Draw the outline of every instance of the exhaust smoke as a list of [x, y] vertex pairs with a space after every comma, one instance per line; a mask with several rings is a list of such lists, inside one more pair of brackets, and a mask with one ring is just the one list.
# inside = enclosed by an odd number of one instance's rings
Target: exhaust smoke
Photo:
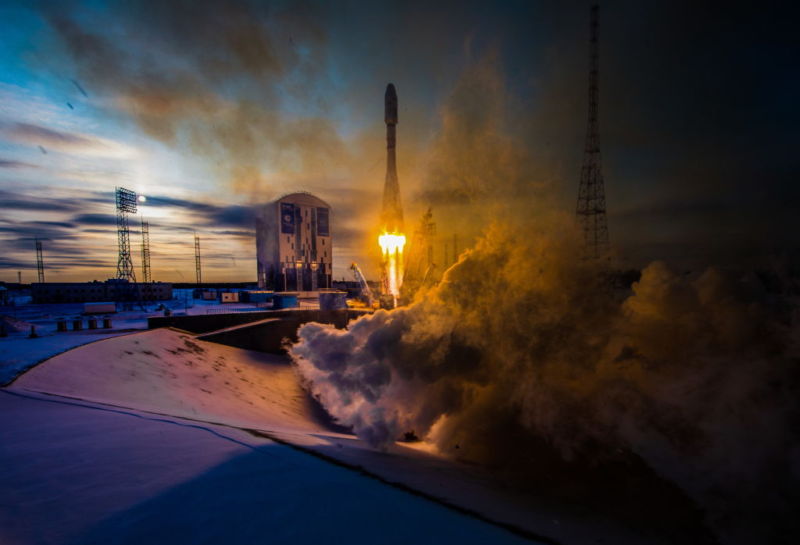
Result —
[[440, 285], [419, 294], [411, 305], [358, 319], [345, 331], [314, 323], [303, 326], [290, 353], [308, 387], [334, 417], [375, 448], [384, 448], [411, 430], [446, 454], [525, 475], [538, 458], [532, 444], [546, 443], [567, 460], [614, 458], [621, 452], [635, 454], [662, 477], [677, 484], [709, 513], [709, 521], [727, 541], [748, 542], [755, 536], [790, 535], [792, 500], [796, 502], [800, 469], [797, 388], [800, 384], [798, 312], [777, 307], [753, 275], [734, 279], [713, 268], [695, 276], [677, 275], [661, 262], [651, 263], [626, 297], [606, 286], [597, 264], [576, 259], [577, 239], [569, 217], [550, 225], [496, 223], [446, 272]]

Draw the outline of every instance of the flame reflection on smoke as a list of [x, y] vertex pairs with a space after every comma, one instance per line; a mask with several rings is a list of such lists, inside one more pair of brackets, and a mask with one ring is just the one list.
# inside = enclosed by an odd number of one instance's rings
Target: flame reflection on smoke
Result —
[[[800, 343], [797, 314], [775, 308], [755, 277], [731, 278], [713, 268], [697, 276], [674, 275], [662, 262], [648, 265], [628, 296], [600, 286], [598, 269], [578, 259], [569, 229], [495, 226], [445, 274], [441, 284], [419, 295], [411, 305], [361, 318], [344, 331], [317, 324], [304, 325], [290, 353], [301, 375], [329, 413], [375, 447], [387, 446], [409, 430], [433, 443], [443, 452], [501, 468], [524, 458], [530, 440], [546, 442], [567, 458], [579, 457], [591, 447], [593, 456], [623, 451], [635, 454], [663, 477], [677, 484], [706, 509], [721, 535], [744, 535], [755, 527], [776, 532], [790, 520], [786, 497], [797, 497], [800, 444], [798, 437], [797, 365]], [[758, 496], [759, 510], [747, 505]]]

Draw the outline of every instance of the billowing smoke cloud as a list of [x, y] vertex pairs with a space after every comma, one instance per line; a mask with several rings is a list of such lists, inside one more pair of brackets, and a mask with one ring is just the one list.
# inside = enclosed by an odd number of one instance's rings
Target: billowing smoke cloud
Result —
[[511, 473], [512, 481], [533, 480], [545, 450], [578, 465], [636, 457], [665, 479], [677, 484], [709, 513], [709, 521], [726, 541], [762, 541], [769, 526], [770, 536], [791, 535], [791, 510], [800, 474], [797, 392], [800, 331], [797, 312], [781, 306], [754, 276], [731, 276], [712, 268], [701, 274], [678, 275], [661, 262], [650, 263], [630, 293], [610, 288], [603, 267], [583, 261], [572, 216], [558, 214], [562, 190], [551, 184], [552, 168], [543, 167], [535, 149], [522, 148], [517, 136], [519, 109], [505, 89], [495, 58], [488, 53], [469, 65], [441, 110], [441, 128], [427, 151], [418, 201], [433, 203], [435, 217], [446, 234], [458, 233], [464, 243], [474, 234], [478, 238], [435, 287], [422, 290], [410, 305], [356, 320], [345, 332], [314, 323], [304, 326], [290, 352], [309, 389], [336, 418], [378, 449], [410, 432], [434, 444], [441, 452]]
[[440, 285], [420, 295], [410, 306], [361, 318], [342, 331], [318, 324], [305, 325], [290, 352], [301, 374], [329, 412], [373, 446], [383, 448], [409, 431], [435, 444], [444, 453], [496, 467], [513, 468], [522, 475], [531, 470], [535, 444], [547, 443], [566, 460], [614, 458], [621, 452], [636, 454], [660, 475], [678, 484], [710, 513], [710, 523], [730, 542], [763, 542], [790, 533], [800, 474], [800, 447], [798, 402], [800, 335], [797, 310], [771, 299], [755, 277], [731, 278], [714, 268], [694, 276], [680, 276], [658, 261], [647, 266], [630, 294], [622, 295], [605, 284], [600, 269], [579, 259], [568, 219], [561, 222], [504, 222], [493, 225], [446, 273]]

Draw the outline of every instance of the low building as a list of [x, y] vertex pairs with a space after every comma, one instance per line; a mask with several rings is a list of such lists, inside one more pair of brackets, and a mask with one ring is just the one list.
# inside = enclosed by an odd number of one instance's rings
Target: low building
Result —
[[145, 283], [131, 283], [125, 280], [110, 279], [104, 282], [96, 281], [80, 283], [31, 283], [32, 302], [39, 304], [100, 302], [115, 301], [160, 301], [172, 299], [172, 284], [159, 282]]
[[332, 251], [331, 210], [329, 205], [320, 199], [308, 193], [294, 193], [283, 197], [264, 206], [256, 222], [257, 268], [258, 287], [263, 290], [286, 291], [315, 291], [331, 288], [332, 272]]

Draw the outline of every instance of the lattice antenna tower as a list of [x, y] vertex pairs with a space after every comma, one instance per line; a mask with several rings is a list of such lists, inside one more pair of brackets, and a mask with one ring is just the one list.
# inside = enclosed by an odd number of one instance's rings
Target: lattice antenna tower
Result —
[[136, 214], [137, 210], [137, 196], [135, 192], [121, 187], [116, 187], [116, 202], [119, 254], [117, 268], [117, 279], [123, 279], [132, 282], [136, 282], [135, 273], [131, 256], [129, 223], [128, 218], [129, 214]]
[[143, 282], [148, 283], [152, 282], [150, 262], [150, 252], [149, 229], [149, 222], [142, 218], [141, 223], [141, 231], [142, 237], [141, 250], [142, 266]]
[[38, 282], [43, 283], [45, 282], [44, 267], [43, 259], [42, 242], [36, 237], [35, 242], [37, 264]]
[[606, 213], [606, 206], [599, 139], [598, 105], [599, 87], [598, 16], [599, 6], [595, 4], [591, 6], [590, 29], [590, 39], [588, 105], [588, 123], [576, 210], [576, 214], [582, 230], [584, 243], [584, 256], [590, 258], [607, 257], [609, 249], [609, 238]]
[[195, 256], [196, 274], [196, 282], [199, 286], [202, 282], [201, 264], [200, 243], [200, 239], [196, 232], [194, 235]]

